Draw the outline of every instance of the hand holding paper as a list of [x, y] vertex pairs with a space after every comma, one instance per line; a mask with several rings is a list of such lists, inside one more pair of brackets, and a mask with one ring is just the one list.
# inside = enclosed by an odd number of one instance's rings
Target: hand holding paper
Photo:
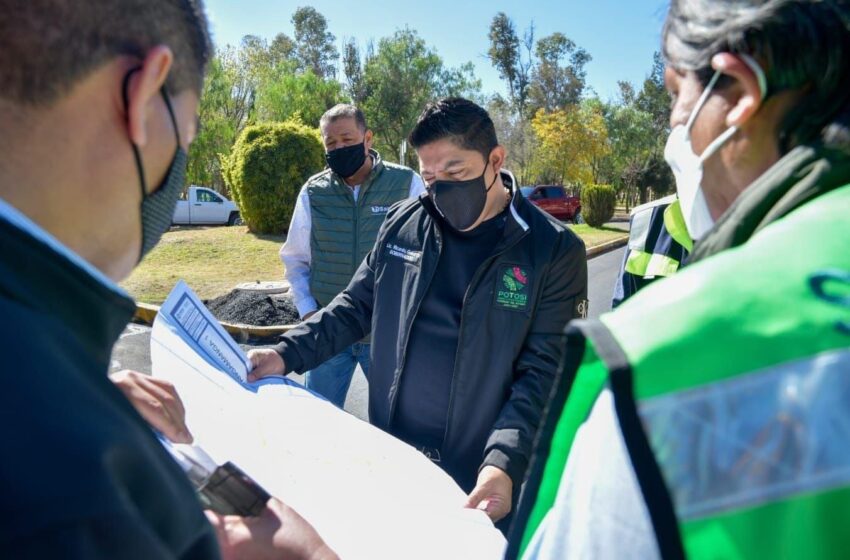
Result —
[[175, 443], [192, 443], [193, 437], [185, 423], [185, 408], [173, 384], [166, 380], [152, 377], [134, 371], [125, 370], [110, 374], [110, 379], [124, 394], [141, 416], [156, 430]]
[[275, 350], [269, 349], [257, 349], [251, 350], [248, 354], [248, 358], [251, 364], [247, 378], [250, 383], [269, 376], [280, 375], [284, 375], [285, 369], [285, 365], [283, 359]]
[[[506, 541], [482, 510], [462, 509], [466, 496], [454, 481], [416, 449], [339, 409], [283, 376], [283, 361], [274, 350], [252, 351], [250, 361], [183, 282], [179, 284], [163, 306], [152, 331], [151, 352], [154, 376], [166, 378], [176, 386], [186, 406], [186, 421], [196, 440], [219, 466], [231, 460], [269, 493], [280, 498], [304, 518], [292, 522], [295, 526], [307, 519], [315, 531], [305, 533], [310, 543], [314, 532], [345, 560], [424, 559], [490, 560], [502, 557]], [[214, 522], [233, 529], [236, 543], [247, 528], [271, 538], [270, 527], [252, 527], [259, 522], [217, 517]], [[291, 518], [288, 510], [279, 511], [277, 525]], [[258, 376], [247, 375], [254, 368]]]

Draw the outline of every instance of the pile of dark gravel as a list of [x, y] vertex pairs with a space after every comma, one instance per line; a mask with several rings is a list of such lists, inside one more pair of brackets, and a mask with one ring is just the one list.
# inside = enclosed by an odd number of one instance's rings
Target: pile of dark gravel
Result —
[[273, 296], [257, 292], [241, 290], [235, 290], [216, 299], [204, 301], [205, 305], [218, 320], [230, 323], [236, 323], [257, 326], [270, 326], [291, 325], [300, 322], [299, 314], [289, 295]]

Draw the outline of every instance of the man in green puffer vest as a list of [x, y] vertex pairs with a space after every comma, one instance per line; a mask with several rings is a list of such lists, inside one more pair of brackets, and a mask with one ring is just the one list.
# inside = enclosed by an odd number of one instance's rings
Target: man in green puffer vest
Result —
[[[407, 167], [382, 161], [380, 154], [372, 149], [373, 133], [368, 127], [363, 112], [353, 105], [340, 104], [326, 112], [319, 122], [329, 167], [308, 180], [302, 188], [295, 207], [287, 239], [280, 253], [299, 314], [304, 320], [327, 305], [346, 288], [359, 265], [374, 245], [377, 234], [390, 206], [409, 197], [419, 196], [425, 189], [421, 177]], [[357, 363], [368, 376], [370, 346], [366, 341], [356, 343], [320, 366], [306, 373], [305, 385], [342, 409]]]
[[709, 1], [672, 0], [664, 32], [667, 86], [673, 96], [672, 131], [666, 155], [674, 171], [689, 233], [698, 240], [688, 266], [671, 278], [654, 283], [597, 322], [576, 322], [567, 329], [567, 357], [544, 418], [507, 552], [508, 558], [840, 558], [850, 550], [850, 450], [850, 181], [850, 5], [845, 2], [770, 0]]

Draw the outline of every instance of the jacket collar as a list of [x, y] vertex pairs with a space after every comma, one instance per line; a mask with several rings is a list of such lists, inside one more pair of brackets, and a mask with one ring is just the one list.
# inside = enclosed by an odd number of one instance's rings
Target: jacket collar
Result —
[[697, 242], [689, 261], [691, 263], [707, 258], [724, 250], [741, 245], [762, 229], [814, 198], [850, 182], [850, 159], [845, 154], [816, 145], [803, 145], [793, 149], [769, 169], [743, 192], [704, 238]]
[[[107, 364], [114, 344], [135, 312], [135, 304], [128, 296], [96, 278], [71, 259], [32, 234], [9, 221], [0, 219], [0, 297], [5, 297], [63, 324], [67, 329], [99, 363]], [[7, 317], [0, 320], [15, 320]]]

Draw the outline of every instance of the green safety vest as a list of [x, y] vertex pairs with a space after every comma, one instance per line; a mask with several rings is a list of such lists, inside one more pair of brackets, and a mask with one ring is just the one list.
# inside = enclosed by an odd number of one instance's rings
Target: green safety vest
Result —
[[612, 391], [619, 426], [663, 557], [711, 559], [776, 558], [836, 558], [850, 555], [850, 256], [850, 184], [825, 193], [758, 231], [747, 242], [687, 267], [668, 280], [650, 286], [599, 321], [579, 322], [568, 328], [566, 363], [545, 413], [524, 496], [519, 505], [507, 557], [522, 554], [555, 501], [575, 436], [604, 387]]
[[360, 187], [358, 199], [354, 200], [352, 189], [338, 175], [327, 170], [311, 178], [306, 185], [310, 201], [311, 219], [311, 260], [310, 283], [311, 293], [321, 307], [328, 305], [333, 298], [345, 289], [359, 266], [374, 244], [380, 227], [390, 206], [409, 197], [413, 171], [407, 167], [383, 162], [377, 152], [373, 151], [374, 163], [372, 171]]
[[[631, 219], [628, 249], [624, 271], [642, 278], [652, 278], [672, 276], [681, 266], [681, 258], [685, 252], [693, 251], [693, 242], [686, 227], [679, 200], [673, 195], [645, 207], [636, 209]], [[656, 227], [655, 212], [663, 207], [663, 225], [658, 232], [652, 231]]]

